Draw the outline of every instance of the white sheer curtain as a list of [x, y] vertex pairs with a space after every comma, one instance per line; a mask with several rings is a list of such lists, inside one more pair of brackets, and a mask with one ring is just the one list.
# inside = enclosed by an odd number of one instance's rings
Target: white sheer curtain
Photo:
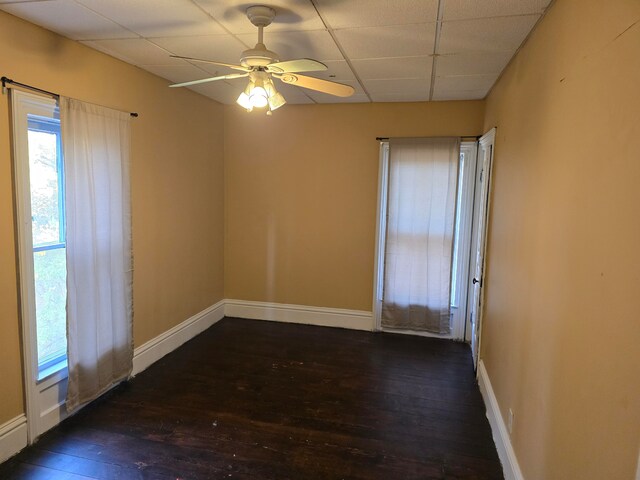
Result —
[[458, 138], [421, 138], [417, 139], [391, 139], [389, 150], [389, 172], [387, 226], [385, 249], [384, 282], [382, 309], [382, 325], [388, 328], [407, 329], [444, 334], [451, 333], [450, 316], [451, 271], [455, 213], [455, 205], [460, 142]]
[[128, 377], [132, 368], [133, 349], [132, 340], [132, 271], [129, 170], [130, 114], [66, 98], [61, 98], [60, 114], [65, 165], [67, 265], [67, 320], [69, 373], [67, 399], [67, 410], [72, 411], [82, 404], [95, 398], [119, 381]]

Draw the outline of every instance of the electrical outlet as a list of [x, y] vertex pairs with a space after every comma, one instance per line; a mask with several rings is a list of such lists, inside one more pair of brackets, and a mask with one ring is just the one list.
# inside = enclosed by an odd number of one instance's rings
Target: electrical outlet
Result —
[[512, 433], [514, 417], [514, 413], [512, 409], [510, 408], [508, 412], [507, 426], [509, 434], [511, 434]]

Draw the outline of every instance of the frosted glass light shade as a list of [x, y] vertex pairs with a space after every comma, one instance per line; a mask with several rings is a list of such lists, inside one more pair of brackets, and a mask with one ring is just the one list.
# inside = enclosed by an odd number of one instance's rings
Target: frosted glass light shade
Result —
[[252, 106], [257, 108], [261, 108], [265, 107], [268, 103], [268, 97], [266, 92], [264, 88], [259, 86], [255, 86], [251, 91], [249, 95], [249, 100]]
[[236, 102], [241, 106], [247, 110], [249, 112], [253, 110], [253, 107], [250, 101], [250, 98], [248, 94], [244, 92], [242, 92], [238, 98]]

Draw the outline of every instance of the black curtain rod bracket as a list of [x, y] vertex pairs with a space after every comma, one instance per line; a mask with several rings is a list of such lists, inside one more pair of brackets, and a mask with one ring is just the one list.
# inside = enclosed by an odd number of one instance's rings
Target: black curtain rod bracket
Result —
[[[19, 87], [46, 95], [57, 99], [61, 98], [59, 94], [35, 87], [30, 85], [15, 81], [3, 75], [0, 79], [2, 86], [2, 94], [6, 93], [7, 85], [8, 84], [14, 85]], [[130, 114], [131, 117], [139, 117], [138, 113], [132, 111]]]

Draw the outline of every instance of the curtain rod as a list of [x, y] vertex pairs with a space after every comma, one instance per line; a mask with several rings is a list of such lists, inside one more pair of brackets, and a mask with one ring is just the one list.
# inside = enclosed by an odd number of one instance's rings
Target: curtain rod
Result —
[[[4, 76], [0, 78], [2, 85], [3, 93], [7, 83], [9, 84], [21, 87], [26, 89], [44, 94], [52, 97], [56, 99], [60, 98], [59, 94], [42, 89], [26, 84], [18, 82]], [[139, 117], [138, 113], [132, 111], [130, 114], [131, 117]]]
[[[376, 140], [379, 141], [388, 141], [391, 139], [388, 137], [376, 137]], [[462, 136], [459, 138], [463, 139], [468, 138], [478, 139], [482, 137], [480, 136]], [[404, 138], [402, 137], [397, 137], [400, 138]]]

